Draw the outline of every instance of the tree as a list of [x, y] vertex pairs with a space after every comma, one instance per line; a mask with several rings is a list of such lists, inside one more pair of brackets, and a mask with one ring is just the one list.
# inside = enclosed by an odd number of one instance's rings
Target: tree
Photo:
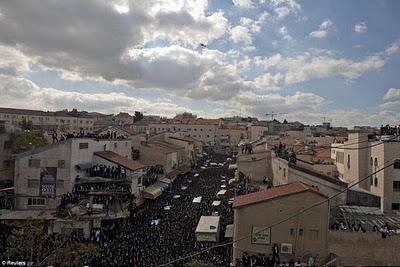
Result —
[[25, 117], [19, 124], [21, 128], [24, 132], [26, 130], [31, 130], [33, 129], [33, 125], [32, 121], [26, 121]]
[[74, 242], [65, 242], [66, 238], [72, 237], [64, 234], [61, 239], [53, 238], [47, 234], [47, 229], [46, 222], [43, 218], [30, 220], [22, 226], [13, 230], [8, 239], [7, 251], [3, 254], [11, 260], [21, 260], [30, 261], [37, 265], [77, 266], [82, 266], [88, 263], [83, 260], [96, 256], [99, 253], [100, 249], [97, 245], [82, 243], [78, 241]]
[[134, 116], [134, 122], [137, 122], [142, 120], [144, 116], [142, 115], [144, 114], [138, 111], [135, 111]]
[[45, 138], [41, 132], [33, 131], [26, 131], [14, 138], [13, 153], [20, 153], [34, 148], [35, 147], [45, 145], [48, 143], [46, 138]]

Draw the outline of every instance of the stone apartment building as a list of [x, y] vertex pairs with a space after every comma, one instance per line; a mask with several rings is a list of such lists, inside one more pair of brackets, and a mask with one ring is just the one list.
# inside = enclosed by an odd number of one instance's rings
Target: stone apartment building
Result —
[[197, 119], [175, 120], [174, 119], [159, 123], [149, 123], [149, 134], [156, 134], [164, 132], [186, 132], [188, 136], [202, 141], [205, 146], [214, 146], [217, 142], [216, 140], [218, 136], [217, 133], [219, 126], [222, 125], [222, 121], [218, 119], [203, 119], [201, 118]]
[[31, 122], [34, 128], [40, 129], [46, 131], [78, 132], [83, 129], [86, 132], [92, 132], [94, 129], [94, 119], [90, 117], [84, 116], [74, 116], [70, 115], [66, 112], [52, 112], [46, 111], [21, 109], [7, 108], [0, 108], [0, 120], [2, 120], [13, 125], [18, 125], [24, 121]]
[[100, 151], [111, 151], [116, 153], [123, 157], [131, 158], [131, 146], [129, 140], [96, 140], [88, 138], [72, 138], [53, 144], [44, 146], [16, 155], [15, 160], [14, 190], [15, 194], [15, 207], [17, 210], [38, 209], [55, 209], [59, 203], [61, 195], [71, 192], [77, 176], [82, 177], [85, 172], [78, 167], [83, 164], [91, 164], [93, 161], [94, 153]]
[[[372, 173], [397, 159], [400, 159], [400, 140], [391, 136], [381, 136], [381, 140], [372, 139], [368, 133], [351, 133], [348, 137], [348, 141], [341, 144], [333, 144], [332, 152], [331, 156], [335, 163], [340, 177], [345, 181], [350, 183], [362, 179]], [[387, 212], [396, 212], [400, 211], [400, 169], [392, 166], [374, 175], [360, 184], [360, 187], [380, 197], [381, 199], [381, 210]]]
[[309, 256], [313, 256], [317, 260], [316, 265], [322, 264], [328, 254], [328, 239], [329, 205], [328, 201], [282, 223], [272, 227], [267, 228], [268, 226], [276, 223], [298, 212], [304, 208], [327, 199], [327, 197], [315, 188], [299, 182], [277, 186], [277, 187], [264, 190], [240, 196], [234, 198], [233, 206], [234, 210], [234, 239], [239, 239], [245, 236], [250, 236], [233, 244], [233, 260], [240, 259], [245, 251], [250, 254], [255, 254], [262, 253], [267, 255], [271, 253], [273, 244], [277, 244], [280, 249], [280, 260], [288, 262], [291, 259], [307, 261]]

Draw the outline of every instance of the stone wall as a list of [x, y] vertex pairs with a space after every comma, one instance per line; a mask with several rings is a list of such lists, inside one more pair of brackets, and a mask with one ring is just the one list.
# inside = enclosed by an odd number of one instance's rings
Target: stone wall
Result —
[[329, 231], [328, 236], [328, 254], [335, 254], [338, 259], [338, 264], [344, 266], [400, 266], [400, 254], [398, 250], [400, 246], [400, 235], [393, 235], [389, 236], [384, 240], [379, 233], [370, 233], [339, 231]]

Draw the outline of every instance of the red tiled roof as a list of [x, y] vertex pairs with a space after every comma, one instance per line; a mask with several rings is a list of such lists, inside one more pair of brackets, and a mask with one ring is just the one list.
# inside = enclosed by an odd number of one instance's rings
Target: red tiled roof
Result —
[[101, 151], [99, 152], [95, 152], [94, 154], [107, 160], [113, 163], [118, 164], [126, 168], [134, 171], [145, 167], [146, 166], [137, 161], [131, 160], [116, 153], [111, 151]]
[[184, 147], [170, 143], [163, 141], [153, 141], [152, 143], [159, 145], [159, 146], [175, 150], [180, 150], [185, 149]]
[[221, 127], [219, 128], [224, 129], [235, 130], [239, 130], [246, 131], [247, 129], [247, 127], [243, 125], [221, 125]]
[[268, 189], [240, 196], [234, 198], [233, 207], [236, 208], [243, 206], [257, 203], [273, 199], [279, 197], [296, 193], [298, 193], [310, 190], [323, 196], [327, 197], [321, 193], [314, 188], [300, 182], [293, 183], [277, 186], [273, 188]]
[[329, 148], [319, 147], [315, 147], [314, 150], [314, 156], [318, 158], [329, 158], [330, 160], [331, 156], [331, 149]]

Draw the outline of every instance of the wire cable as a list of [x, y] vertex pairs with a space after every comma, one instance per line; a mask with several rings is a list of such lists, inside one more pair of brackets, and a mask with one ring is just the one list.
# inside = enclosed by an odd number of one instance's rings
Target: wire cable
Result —
[[253, 235], [261, 232], [290, 220], [313, 208], [328, 202], [332, 199], [347, 191], [351, 188], [364, 181], [374, 175], [394, 165], [394, 163], [390, 163], [390, 164], [379, 169], [361, 179], [357, 182], [343, 189], [331, 196], [323, 200], [309, 206], [279, 221], [261, 229], [254, 233], [251, 233], [231, 241], [224, 242], [201, 250], [197, 252], [184, 256], [168, 262], [164, 264], [157, 265], [161, 267], [166, 266], [170, 266], [175, 263], [183, 260], [191, 258], [213, 249], [236, 243], [242, 240], [249, 238]]

